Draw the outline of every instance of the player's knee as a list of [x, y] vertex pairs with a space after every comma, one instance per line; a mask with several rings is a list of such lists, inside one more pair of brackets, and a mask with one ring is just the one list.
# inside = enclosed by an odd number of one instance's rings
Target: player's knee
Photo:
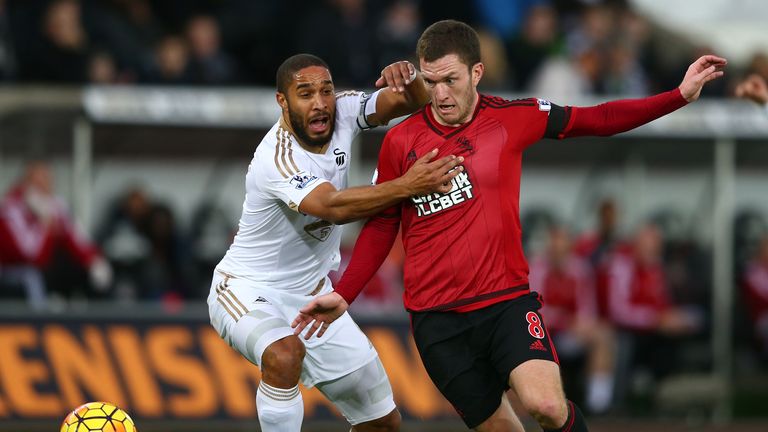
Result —
[[263, 377], [267, 382], [273, 385], [292, 385], [296, 383], [300, 375], [303, 361], [306, 352], [306, 348], [299, 338], [295, 336], [290, 336], [279, 340], [269, 345], [262, 355], [261, 362]]
[[401, 420], [401, 416], [397, 408], [383, 417], [355, 426], [353, 430], [356, 432], [396, 432], [400, 430]]
[[556, 429], [562, 426], [565, 422], [567, 418], [567, 406], [565, 400], [561, 398], [544, 396], [542, 397], [534, 397], [524, 401], [523, 404], [527, 412], [545, 429]]

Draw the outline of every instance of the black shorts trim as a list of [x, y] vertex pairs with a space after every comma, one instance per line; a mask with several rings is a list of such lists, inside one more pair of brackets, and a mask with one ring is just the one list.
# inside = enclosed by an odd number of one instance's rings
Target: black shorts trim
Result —
[[414, 339], [423, 363], [433, 383], [455, 408], [469, 428], [475, 428], [491, 416], [498, 408], [502, 396], [509, 387], [508, 382], [510, 372], [523, 362], [533, 359], [556, 361], [557, 356], [544, 323], [538, 311], [541, 306], [538, 293], [532, 293], [467, 313], [444, 311], [412, 312], [411, 317]]

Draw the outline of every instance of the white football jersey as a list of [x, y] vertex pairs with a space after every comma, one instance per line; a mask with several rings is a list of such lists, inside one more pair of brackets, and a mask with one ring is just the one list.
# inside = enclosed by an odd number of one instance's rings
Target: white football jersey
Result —
[[314, 290], [330, 271], [338, 269], [340, 254], [341, 227], [313, 216], [300, 213], [299, 206], [304, 198], [320, 184], [328, 181], [338, 190], [346, 188], [352, 141], [363, 130], [371, 127], [366, 121], [367, 116], [374, 113], [378, 92], [370, 95], [360, 92], [347, 91], [336, 95], [336, 115], [334, 132], [325, 154], [310, 153], [303, 149], [294, 136], [277, 122], [264, 137], [255, 152], [246, 176], [246, 194], [237, 234], [227, 253], [217, 267], [219, 271], [252, 281], [258, 287], [282, 291], [288, 294], [306, 295]]

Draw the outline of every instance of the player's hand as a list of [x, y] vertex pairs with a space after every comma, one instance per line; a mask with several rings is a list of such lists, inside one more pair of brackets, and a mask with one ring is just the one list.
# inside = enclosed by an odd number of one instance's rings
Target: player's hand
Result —
[[679, 87], [682, 95], [688, 102], [692, 102], [698, 99], [704, 85], [708, 82], [723, 76], [724, 72], [722, 70], [727, 63], [726, 59], [712, 55], [704, 55], [690, 65]]
[[304, 337], [307, 341], [316, 331], [318, 339], [324, 334], [330, 324], [342, 315], [348, 308], [348, 304], [337, 292], [332, 292], [316, 298], [301, 309], [290, 326], [295, 329], [293, 334], [298, 335], [306, 328], [309, 327]]
[[756, 74], [752, 74], [745, 80], [738, 84], [735, 91], [737, 97], [751, 100], [759, 104], [764, 104], [768, 103], [768, 85], [762, 77]]
[[386, 87], [390, 88], [393, 93], [401, 93], [405, 91], [405, 86], [409, 84], [414, 80], [416, 73], [416, 69], [414, 65], [407, 61], [400, 61], [389, 65], [382, 70], [380, 78], [376, 82], [375, 84], [377, 88], [381, 88]]
[[416, 161], [412, 167], [401, 177], [397, 180], [403, 183], [408, 188], [410, 196], [419, 196], [435, 192], [446, 193], [450, 191], [452, 187], [451, 180], [463, 170], [463, 167], [459, 165], [464, 161], [464, 157], [448, 156], [432, 161], [433, 158], [438, 154], [438, 150], [434, 149]]

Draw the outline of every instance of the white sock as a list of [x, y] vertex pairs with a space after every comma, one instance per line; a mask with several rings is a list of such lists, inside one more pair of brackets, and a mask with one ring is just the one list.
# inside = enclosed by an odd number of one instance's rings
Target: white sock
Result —
[[302, 397], [297, 385], [289, 389], [285, 389], [273, 387], [261, 381], [258, 388], [256, 398], [259, 422], [263, 432], [300, 432], [303, 419], [304, 410]]
[[594, 413], [602, 413], [609, 409], [613, 398], [613, 377], [609, 374], [594, 374], [589, 379], [587, 393], [587, 407]]

